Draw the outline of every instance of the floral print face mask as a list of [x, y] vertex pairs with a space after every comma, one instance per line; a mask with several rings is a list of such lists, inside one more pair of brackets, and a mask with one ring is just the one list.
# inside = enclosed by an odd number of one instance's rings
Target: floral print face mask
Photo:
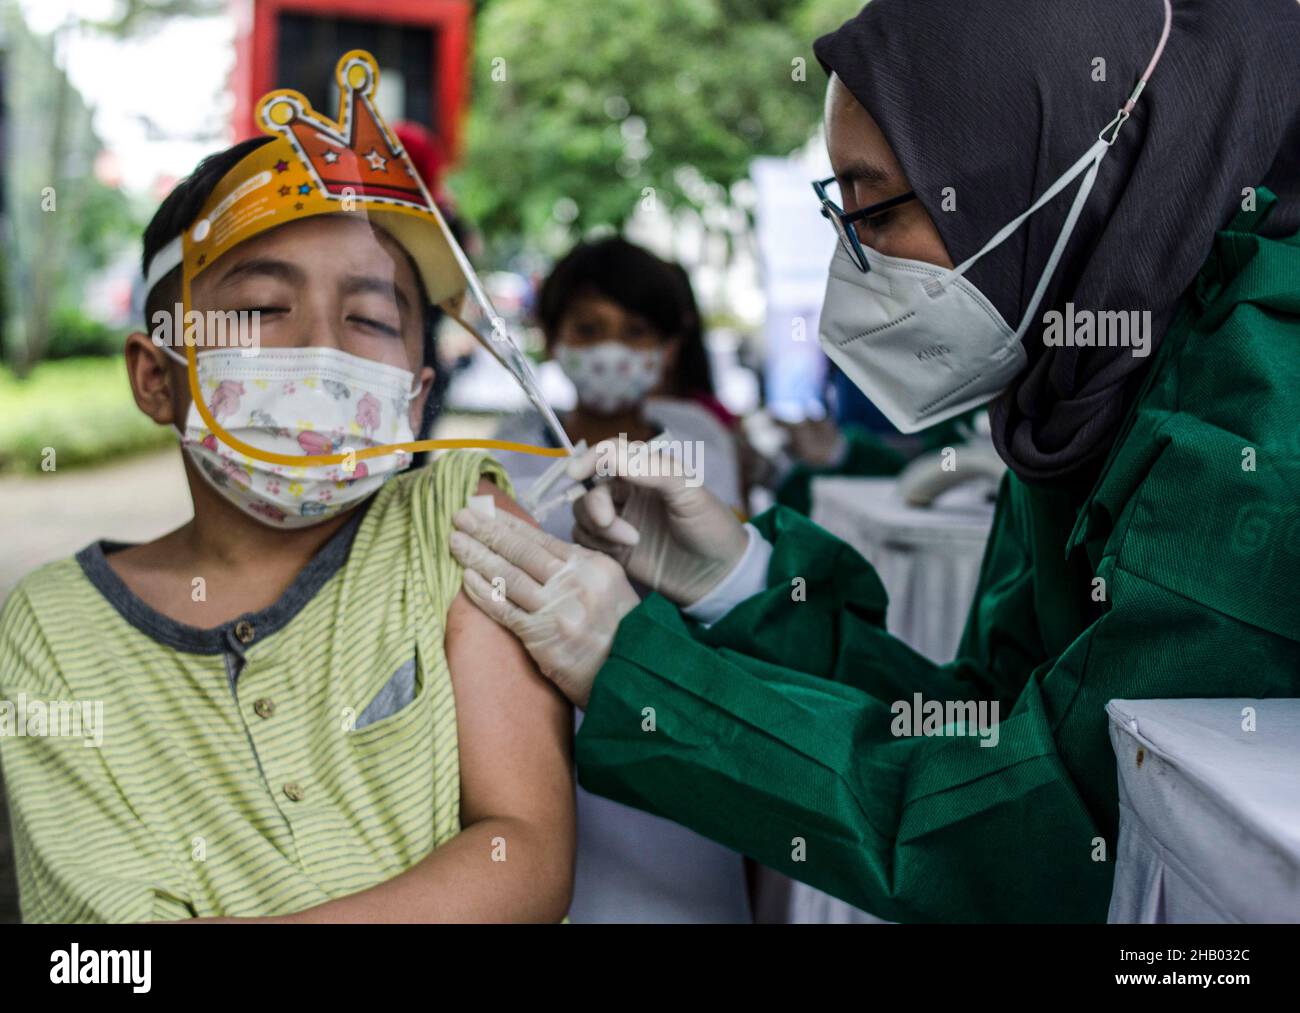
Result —
[[[197, 357], [198, 384], [211, 414], [232, 437], [262, 451], [307, 457], [341, 454], [377, 446], [415, 441], [410, 422], [410, 404], [421, 388], [412, 372], [329, 348], [259, 349], [254, 356], [234, 348], [205, 351]], [[357, 505], [412, 462], [408, 451], [337, 464], [296, 467], [257, 460], [229, 447], [208, 428], [193, 404], [180, 441], [204, 478], [227, 499], [262, 523], [286, 529], [310, 526]]]
[[557, 359], [562, 370], [575, 386], [578, 403], [601, 414], [612, 414], [629, 409], [644, 400], [659, 383], [663, 375], [664, 357], [662, 349], [636, 350], [619, 341], [606, 341], [581, 347], [561, 342], [557, 347]]

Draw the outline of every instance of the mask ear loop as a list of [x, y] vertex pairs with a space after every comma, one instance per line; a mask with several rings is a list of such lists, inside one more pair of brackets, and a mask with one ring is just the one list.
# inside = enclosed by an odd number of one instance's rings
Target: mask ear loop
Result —
[[1099, 141], [1102, 146], [1098, 152], [1096, 144], [1088, 153], [1092, 160], [1048, 261], [1013, 339], [1013, 344], [1018, 344], [1027, 331], [1046, 292], [1096, 180], [1102, 161], [1109, 149], [1108, 145]]
[[1091, 166], [1098, 166], [1108, 147], [1106, 142], [1099, 139], [1083, 156], [1027, 209], [1000, 230], [976, 253], [933, 283], [941, 288], [946, 286], [958, 277], [963, 276], [968, 269], [988, 252], [1003, 242], [1011, 235], [1032, 215], [1053, 199]]

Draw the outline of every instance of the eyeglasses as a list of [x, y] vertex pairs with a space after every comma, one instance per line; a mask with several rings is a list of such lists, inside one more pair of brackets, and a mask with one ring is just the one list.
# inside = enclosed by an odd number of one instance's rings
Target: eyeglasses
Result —
[[831, 223], [842, 246], [862, 272], [869, 272], [870, 268], [854, 223], [874, 216], [915, 199], [917, 195], [912, 191], [850, 213], [846, 212], [827, 195], [826, 189], [829, 184], [837, 182], [834, 176], [812, 183], [813, 189], [821, 203], [821, 212]]

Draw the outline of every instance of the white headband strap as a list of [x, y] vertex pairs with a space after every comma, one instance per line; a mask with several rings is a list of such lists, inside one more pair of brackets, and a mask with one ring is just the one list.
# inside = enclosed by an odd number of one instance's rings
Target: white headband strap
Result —
[[145, 299], [164, 277], [181, 264], [183, 258], [181, 237], [177, 236], [170, 242], [157, 252], [151, 260], [145, 273]]

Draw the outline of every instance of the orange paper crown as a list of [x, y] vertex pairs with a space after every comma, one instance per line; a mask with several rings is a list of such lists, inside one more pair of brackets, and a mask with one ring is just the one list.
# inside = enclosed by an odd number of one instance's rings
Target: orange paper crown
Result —
[[283, 88], [264, 95], [257, 108], [257, 116], [265, 131], [286, 137], [324, 195], [342, 200], [355, 195], [378, 201], [391, 201], [432, 211], [434, 206], [414, 166], [397, 140], [384, 126], [372, 102], [378, 79], [378, 70], [370, 54], [354, 50], [342, 56], [335, 71], [341, 93], [337, 124], [316, 114], [301, 93]]
[[281, 88], [267, 93], [256, 106], [256, 119], [274, 139], [249, 153], [223, 177], [184, 236], [183, 261], [191, 279], [236, 245], [266, 230], [302, 218], [335, 213], [364, 214], [392, 235], [412, 257], [431, 303], [456, 304], [468, 283], [461, 253], [413, 163], [372, 102], [379, 82], [379, 70], [371, 54], [356, 49], [341, 56], [335, 71], [341, 94], [337, 123], [315, 111], [300, 92]]

